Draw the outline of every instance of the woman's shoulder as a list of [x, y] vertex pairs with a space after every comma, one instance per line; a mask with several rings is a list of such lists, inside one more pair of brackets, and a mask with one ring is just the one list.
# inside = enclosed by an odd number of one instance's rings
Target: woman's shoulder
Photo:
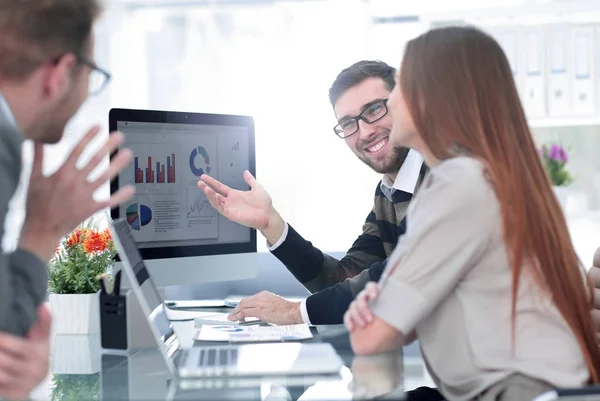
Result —
[[472, 157], [463, 156], [459, 156], [442, 161], [441, 163], [431, 169], [432, 174], [440, 179], [472, 178], [477, 179], [481, 176], [483, 179], [483, 174], [485, 171], [485, 167], [482, 161]]
[[430, 179], [430, 185], [439, 185], [444, 186], [449, 185], [455, 188], [460, 188], [477, 187], [483, 184], [489, 184], [484, 163], [478, 159], [471, 157], [462, 156], [444, 160], [437, 165], [430, 169], [429, 173]]
[[438, 195], [436, 201], [441, 202], [445, 202], [450, 201], [473, 205], [478, 204], [484, 204], [492, 200], [495, 196], [483, 162], [471, 157], [460, 156], [445, 160], [439, 164], [430, 169], [429, 175], [423, 182], [425, 192], [434, 193]]

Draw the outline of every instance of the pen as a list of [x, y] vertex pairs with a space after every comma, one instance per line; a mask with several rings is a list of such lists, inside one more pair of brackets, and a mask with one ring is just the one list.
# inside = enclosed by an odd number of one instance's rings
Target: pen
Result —
[[114, 295], [120, 295], [120, 291], [121, 273], [123, 271], [119, 270], [115, 273], [114, 282], [114, 284], [113, 289]]
[[99, 283], [101, 290], [102, 293], [105, 294], [110, 294], [107, 292], [106, 279], [106, 274], [104, 273], [97, 276], [96, 275], [96, 279]]

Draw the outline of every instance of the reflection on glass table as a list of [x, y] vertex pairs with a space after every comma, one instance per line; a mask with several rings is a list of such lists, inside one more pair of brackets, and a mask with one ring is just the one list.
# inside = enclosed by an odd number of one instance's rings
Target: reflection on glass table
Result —
[[48, 382], [49, 388], [49, 397], [45, 398], [54, 401], [81, 400], [99, 400], [101, 396], [100, 388], [101, 382], [101, 356], [100, 339], [98, 334], [90, 335], [54, 335], [52, 343], [52, 355], [50, 367], [51, 375]]
[[[353, 354], [349, 342], [348, 334], [343, 327], [319, 327], [319, 332], [312, 341], [330, 342], [345, 364], [338, 373], [327, 375], [301, 375], [246, 377], [217, 377], [183, 381], [170, 376], [162, 354], [156, 349], [147, 349], [128, 356], [102, 353], [98, 338], [93, 336], [56, 336], [53, 341], [50, 378], [32, 399], [59, 401], [78, 399], [105, 400], [259, 400], [268, 401], [359, 400], [390, 395], [395, 399], [402, 399], [405, 391], [423, 385], [432, 385], [424, 380], [427, 376], [421, 358], [403, 358], [401, 351], [366, 357], [358, 357]], [[179, 334], [186, 338], [192, 338], [193, 322], [178, 322]]]
[[350, 390], [353, 394], [353, 399], [366, 399], [375, 397], [390, 393], [396, 390], [402, 390], [403, 386], [403, 363], [401, 350], [392, 353], [367, 356], [355, 356], [352, 362], [351, 369], [353, 379], [349, 385]]

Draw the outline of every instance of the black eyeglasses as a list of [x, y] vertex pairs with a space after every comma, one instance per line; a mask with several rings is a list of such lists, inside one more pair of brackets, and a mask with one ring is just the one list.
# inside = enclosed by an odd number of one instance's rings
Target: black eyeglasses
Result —
[[108, 84], [111, 78], [111, 74], [105, 70], [99, 67], [93, 62], [90, 61], [85, 58], [78, 56], [77, 58], [79, 63], [88, 67], [91, 69], [89, 80], [89, 84], [88, 89], [89, 94], [93, 96], [99, 94]]
[[[78, 64], [84, 65], [91, 70], [89, 79], [88, 90], [89, 95], [93, 96], [98, 94], [106, 87], [109, 82], [111, 78], [111, 74], [105, 70], [99, 67], [93, 62], [81, 56], [76, 56]], [[53, 64], [57, 64], [64, 55], [64, 54], [53, 59], [52, 62]]]
[[368, 124], [371, 124], [383, 118], [388, 112], [387, 103], [387, 98], [373, 103], [370, 105], [357, 116], [343, 120], [333, 128], [335, 134], [342, 139], [346, 138], [358, 132], [359, 128], [358, 120], [362, 120]]

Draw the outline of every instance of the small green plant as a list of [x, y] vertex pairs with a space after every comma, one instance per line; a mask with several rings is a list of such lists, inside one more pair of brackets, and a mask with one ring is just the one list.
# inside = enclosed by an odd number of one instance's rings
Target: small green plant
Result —
[[553, 186], [568, 186], [573, 180], [573, 178], [567, 169], [568, 155], [564, 147], [558, 144], [543, 145], [539, 152], [541, 156], [544, 167], [551, 181]]
[[54, 375], [52, 379], [54, 384], [51, 395], [51, 401], [78, 401], [83, 400], [96, 401], [100, 399], [100, 373], [94, 374], [60, 374]]
[[49, 273], [49, 289], [52, 294], [85, 294], [96, 293], [100, 287], [96, 278], [99, 274], [107, 272], [111, 269], [117, 252], [111, 237], [110, 229], [99, 229], [99, 219], [95, 216], [86, 221], [65, 238], [57, 245], [55, 254], [50, 262]]

